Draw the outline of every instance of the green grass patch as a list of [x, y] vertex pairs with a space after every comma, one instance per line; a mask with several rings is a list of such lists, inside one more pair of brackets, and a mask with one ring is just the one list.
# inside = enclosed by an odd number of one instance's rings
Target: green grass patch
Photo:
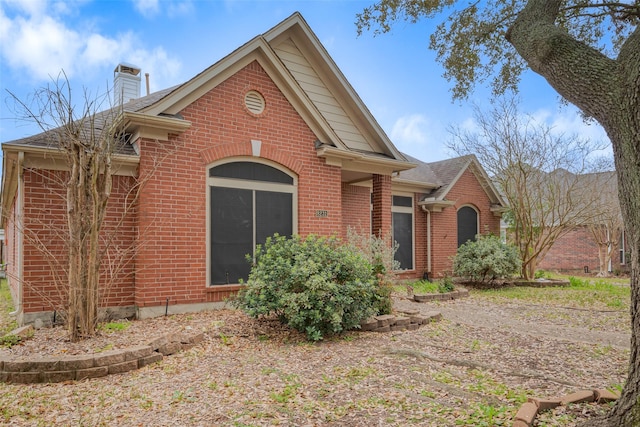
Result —
[[0, 279], [0, 336], [2, 336], [17, 328], [17, 323], [13, 317], [8, 314], [15, 310], [10, 290], [6, 279]]
[[130, 322], [126, 321], [119, 321], [117, 322], [110, 322], [100, 325], [100, 329], [107, 332], [112, 332], [123, 331], [129, 328], [130, 326]]
[[413, 288], [413, 293], [418, 294], [447, 293], [454, 290], [453, 284], [450, 278], [444, 278], [438, 281], [432, 282], [425, 280], [418, 280], [401, 284], [397, 284], [393, 287], [393, 291], [397, 293], [406, 293], [407, 289], [409, 286]]
[[494, 301], [516, 300], [525, 302], [560, 306], [616, 310], [624, 311], [629, 309], [630, 299], [630, 287], [619, 279], [600, 278], [596, 279], [569, 277], [570, 286], [546, 287], [542, 288], [522, 286], [482, 290], [478, 290], [474, 295]]

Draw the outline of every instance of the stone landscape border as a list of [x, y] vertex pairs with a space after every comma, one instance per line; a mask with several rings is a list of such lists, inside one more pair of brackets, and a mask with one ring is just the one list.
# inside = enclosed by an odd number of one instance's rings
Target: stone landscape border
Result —
[[408, 298], [418, 302], [443, 301], [469, 297], [469, 290], [462, 288], [449, 292], [443, 293], [417, 294], [414, 294], [412, 298]]
[[204, 340], [204, 332], [193, 335], [167, 335], [156, 338], [143, 345], [91, 354], [37, 358], [0, 358], [0, 381], [7, 383], [29, 384], [38, 383], [54, 383], [68, 381], [75, 381], [131, 371], [159, 361], [164, 357], [190, 348]]
[[431, 322], [441, 320], [442, 316], [440, 312], [433, 312], [421, 313], [417, 310], [406, 310], [402, 311], [398, 311], [398, 314], [383, 315], [375, 316], [361, 323], [360, 327], [362, 331], [383, 332], [390, 332], [408, 330], [416, 330], [422, 326]]
[[529, 398], [527, 402], [522, 405], [516, 413], [512, 427], [531, 427], [538, 413], [555, 408], [559, 406], [565, 406], [569, 404], [587, 403], [594, 402], [599, 404], [611, 402], [618, 399], [619, 395], [609, 390], [603, 389], [597, 389], [593, 390], [582, 390], [568, 395], [562, 398], [549, 399]]
[[[156, 338], [143, 345], [85, 355], [62, 355], [57, 357], [29, 358], [14, 358], [0, 357], [0, 382], [20, 384], [53, 383], [68, 381], [76, 381], [132, 371], [162, 360], [166, 356], [188, 349], [204, 340], [204, 332], [193, 335], [167, 335]], [[386, 332], [417, 329], [422, 325], [442, 319], [440, 312], [431, 312], [421, 315], [416, 309], [393, 315], [377, 316], [363, 323], [361, 327], [364, 331]], [[14, 334], [28, 336], [29, 331], [18, 332]]]

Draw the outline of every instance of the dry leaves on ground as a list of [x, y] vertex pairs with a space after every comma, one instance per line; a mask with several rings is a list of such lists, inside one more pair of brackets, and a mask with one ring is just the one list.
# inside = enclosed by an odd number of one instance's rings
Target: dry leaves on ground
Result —
[[[44, 385], [0, 385], [0, 421], [6, 425], [233, 426], [431, 426], [482, 425], [509, 426], [521, 402], [528, 396], [550, 397], [563, 395], [581, 388], [600, 388], [623, 383], [629, 352], [617, 346], [584, 342], [579, 337], [530, 335], [520, 328], [511, 328], [509, 313], [515, 312], [473, 296], [468, 299], [437, 304], [444, 312], [451, 310], [451, 317], [410, 332], [376, 333], [354, 332], [313, 344], [271, 319], [254, 320], [237, 311], [225, 310], [132, 322], [126, 330], [113, 332], [102, 331], [99, 336], [77, 345], [66, 342], [61, 331], [41, 330], [25, 345], [2, 351], [0, 355], [49, 354], [74, 354], [138, 344], [158, 335], [187, 329], [207, 332], [202, 344], [137, 371], [79, 382]], [[539, 426], [573, 426], [578, 420], [588, 418], [591, 410], [564, 408], [565, 413], [547, 414]], [[499, 322], [474, 320], [474, 307], [485, 315], [492, 310], [504, 317]], [[411, 303], [398, 298], [395, 305], [427, 311], [434, 309], [435, 305]], [[454, 310], [466, 313], [465, 317], [454, 317]]]

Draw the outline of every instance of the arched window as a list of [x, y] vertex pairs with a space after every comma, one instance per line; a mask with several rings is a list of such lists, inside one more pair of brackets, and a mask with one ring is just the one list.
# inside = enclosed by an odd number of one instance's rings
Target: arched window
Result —
[[470, 240], [474, 241], [476, 236], [478, 233], [478, 213], [473, 207], [467, 206], [462, 206], [457, 212], [457, 225], [458, 243], [458, 247]]
[[297, 198], [295, 177], [271, 165], [242, 160], [221, 164], [210, 168], [208, 180], [209, 218], [209, 284], [214, 285], [239, 283], [239, 279], [247, 279], [251, 266], [245, 255], [254, 255], [255, 245], [264, 243], [266, 238], [276, 233], [289, 236], [296, 232], [295, 217]]

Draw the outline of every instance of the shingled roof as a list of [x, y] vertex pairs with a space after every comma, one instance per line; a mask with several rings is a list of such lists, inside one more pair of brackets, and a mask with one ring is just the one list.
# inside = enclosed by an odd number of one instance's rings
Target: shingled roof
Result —
[[[6, 142], [2, 145], [15, 146], [25, 146], [41, 148], [54, 148], [56, 141], [58, 128], [54, 128], [31, 136]], [[143, 97], [132, 100], [122, 105], [122, 110], [126, 112], [137, 112], [164, 98], [164, 97], [180, 86], [175, 86], [170, 88], [158, 91]], [[94, 128], [98, 130], [102, 129], [106, 126], [106, 122], [117, 116], [118, 110], [117, 106], [109, 109], [96, 113], [93, 119]], [[123, 143], [116, 146], [116, 153], [122, 155], [137, 155], [130, 143]]]
[[476, 176], [492, 202], [496, 205], [505, 206], [505, 205], [497, 190], [474, 155], [468, 155], [440, 161], [427, 163], [406, 154], [403, 155], [411, 162], [417, 164], [416, 168], [409, 170], [400, 172], [399, 176], [399, 180], [430, 183], [435, 187], [432, 190], [422, 196], [420, 202], [424, 202], [429, 200], [438, 202], [447, 201], [446, 196], [451, 189], [464, 172], [469, 168]]

